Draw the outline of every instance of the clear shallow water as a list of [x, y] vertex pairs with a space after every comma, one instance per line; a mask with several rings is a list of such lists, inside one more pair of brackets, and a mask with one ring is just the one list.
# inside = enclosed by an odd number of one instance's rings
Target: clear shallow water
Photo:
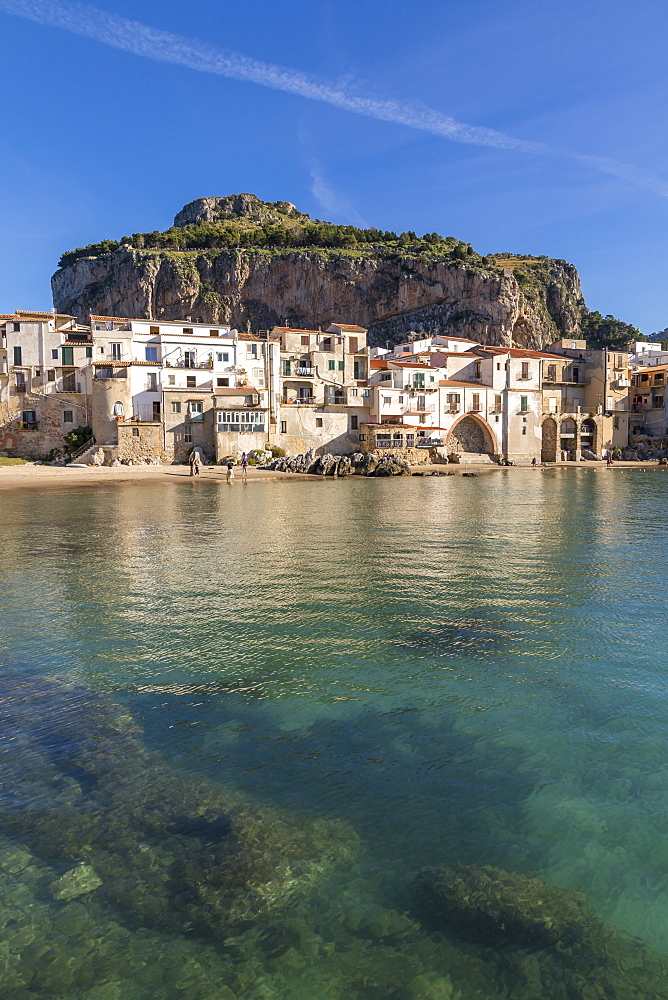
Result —
[[[662, 538], [668, 514], [668, 480], [663, 472], [558, 470], [498, 473], [466, 479], [156, 485], [3, 493], [0, 655], [9, 686], [2, 703], [24, 705], [25, 740], [3, 732], [0, 864], [11, 891], [9, 995], [99, 1000], [170, 997], [347, 997], [439, 1000], [564, 995], [560, 979], [532, 988], [483, 950], [438, 934], [415, 905], [414, 877], [425, 868], [458, 864], [536, 874], [554, 886], [585, 891], [598, 916], [663, 953], [668, 951], [666, 700], [666, 556]], [[133, 890], [119, 889], [115, 873], [145, 849], [156, 872], [197, 844], [196, 865], [214, 866], [196, 809], [179, 790], [196, 780], [247, 815], [268, 835], [261, 849], [274, 866], [272, 908], [234, 900], [236, 919], [212, 930], [208, 895], [180, 921], [146, 909], [153, 884], [145, 869], [132, 870]], [[103, 886], [63, 900], [53, 882], [82, 861], [93, 870]], [[142, 728], [127, 745], [99, 735], [118, 705]], [[158, 807], [141, 796], [153, 786], [176, 801], [161, 838], [145, 817]], [[118, 834], [112, 814], [131, 832], [126, 855], [108, 847]], [[71, 840], [68, 830], [93, 811], [97, 825]], [[72, 735], [91, 720], [94, 755]], [[90, 767], [106, 766], [99, 793], [89, 788]], [[22, 783], [31, 747], [37, 747], [34, 782]], [[57, 678], [38, 693], [21, 679]], [[171, 874], [172, 899], [192, 891]], [[166, 970], [177, 952], [185, 980]], [[54, 953], [52, 978], [35, 971]], [[295, 828], [303, 831], [302, 855], [294, 848]], [[35, 816], [28, 829], [15, 817]]]

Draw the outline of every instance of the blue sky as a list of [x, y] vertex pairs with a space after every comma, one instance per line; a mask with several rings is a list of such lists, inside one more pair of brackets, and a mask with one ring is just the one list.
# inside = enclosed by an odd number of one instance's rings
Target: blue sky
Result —
[[[469, 241], [482, 253], [507, 250], [566, 258], [578, 267], [589, 307], [612, 313], [650, 333], [668, 326], [665, 276], [668, 262], [668, 134], [665, 129], [668, 62], [665, 57], [668, 10], [665, 3], [576, 0], [569, 2], [430, 2], [301, 0], [228, 2], [100, 2], [97, 9], [176, 36], [151, 38], [145, 30], [59, 0], [0, 0], [3, 53], [0, 249], [0, 310], [51, 307], [49, 280], [61, 251], [133, 232], [167, 228], [183, 204], [199, 196], [250, 191], [267, 200], [287, 199], [315, 217], [397, 230], [436, 231]], [[53, 25], [53, 10], [74, 31]], [[244, 63], [229, 51], [270, 66]]]

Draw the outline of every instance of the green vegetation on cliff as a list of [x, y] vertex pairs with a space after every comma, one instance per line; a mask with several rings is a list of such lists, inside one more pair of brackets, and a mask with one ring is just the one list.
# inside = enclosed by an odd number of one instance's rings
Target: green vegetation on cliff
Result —
[[646, 339], [637, 328], [610, 315], [603, 316], [599, 311], [585, 313], [582, 320], [582, 336], [587, 342], [589, 347], [598, 349], [607, 348], [614, 350], [624, 350], [632, 342]]
[[453, 263], [472, 265], [478, 268], [494, 268], [494, 261], [477, 253], [469, 244], [452, 237], [443, 237], [434, 232], [419, 237], [413, 232], [398, 233], [371, 228], [366, 229], [315, 220], [302, 216], [296, 220], [289, 217], [256, 222], [243, 218], [174, 226], [167, 230], [133, 234], [118, 241], [107, 240], [63, 253], [58, 266], [65, 269], [83, 258], [94, 258], [109, 254], [123, 246], [133, 249], [180, 252], [202, 250], [271, 249], [286, 250], [325, 249], [412, 255], [435, 255], [451, 259]]

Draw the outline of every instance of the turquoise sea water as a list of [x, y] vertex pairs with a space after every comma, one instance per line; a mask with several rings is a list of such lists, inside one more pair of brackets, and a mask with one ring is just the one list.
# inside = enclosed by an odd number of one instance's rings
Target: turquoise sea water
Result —
[[[569, 992], [559, 977], [532, 988], [508, 969], [503, 942], [462, 940], [427, 920], [416, 901], [416, 877], [426, 869], [457, 865], [539, 877], [552, 886], [585, 892], [595, 913], [638, 947], [668, 953], [668, 766], [665, 753], [668, 478], [662, 470], [504, 470], [475, 478], [224, 483], [201, 481], [2, 493], [1, 661], [0, 868], [5, 902], [0, 988], [3, 997], [83, 1000], [313, 998], [421, 1000], [628, 996], [622, 992]], [[235, 857], [245, 859], [225, 883], [217, 845], [229, 837], [226, 804], [240, 816]], [[60, 891], [76, 872], [93, 887]]]

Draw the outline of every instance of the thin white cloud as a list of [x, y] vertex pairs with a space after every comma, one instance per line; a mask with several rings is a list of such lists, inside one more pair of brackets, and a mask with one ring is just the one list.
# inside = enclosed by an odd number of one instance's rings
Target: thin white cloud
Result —
[[366, 221], [348, 200], [338, 192], [326, 178], [322, 166], [312, 157], [309, 162], [309, 168], [311, 180], [311, 192], [325, 212], [334, 219], [338, 216], [345, 218], [348, 224], [365, 228], [369, 225]]
[[331, 105], [338, 108], [378, 120], [402, 125], [456, 142], [533, 154], [564, 156], [668, 197], [668, 184], [636, 168], [600, 157], [573, 154], [561, 149], [552, 149], [544, 144], [521, 140], [496, 130], [464, 123], [433, 109], [418, 107], [396, 101], [378, 100], [316, 79], [294, 69], [253, 59], [241, 54], [207, 45], [199, 41], [151, 27], [140, 22], [110, 14], [90, 5], [59, 0], [0, 0], [0, 10], [46, 25], [61, 28], [121, 50], [156, 61], [178, 64], [193, 70], [249, 82]]

